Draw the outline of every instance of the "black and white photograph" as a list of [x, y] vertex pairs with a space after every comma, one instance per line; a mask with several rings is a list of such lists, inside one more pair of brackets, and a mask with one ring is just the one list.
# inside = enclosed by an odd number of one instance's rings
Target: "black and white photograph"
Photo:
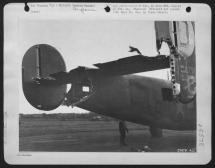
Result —
[[[204, 109], [204, 103], [200, 108], [197, 102], [201, 102], [198, 96], [210, 101], [206, 91], [204, 96], [202, 90], [197, 88], [202, 84], [202, 80], [197, 80], [199, 62], [197, 60], [199, 47], [205, 44], [197, 43], [197, 24], [195, 20], [174, 18], [166, 19], [142, 19], [133, 17], [101, 16], [97, 17], [91, 14], [87, 17], [87, 12], [95, 12], [89, 5], [81, 9], [77, 16], [63, 16], [63, 9], [55, 12], [53, 17], [51, 12], [45, 15], [42, 10], [37, 13], [34, 3], [27, 14], [20, 17], [13, 23], [8, 21], [8, 30], [5, 34], [9, 38], [5, 52], [9, 55], [15, 53], [9, 49], [15, 47], [17, 56], [5, 58], [4, 68], [6, 73], [4, 77], [8, 83], [6, 87], [7, 98], [5, 97], [10, 106], [5, 114], [7, 119], [11, 108], [16, 118], [15, 124], [17, 139], [16, 144], [17, 156], [23, 157], [48, 153], [52, 155], [66, 153], [69, 159], [69, 154], [108, 154], [112, 155], [141, 154], [147, 155], [154, 154], [166, 155], [174, 153], [184, 155], [188, 153], [198, 155], [200, 145], [202, 149], [205, 144], [205, 134], [207, 126], [200, 122], [199, 109]], [[103, 4], [103, 10], [109, 14], [114, 13], [110, 5]], [[11, 107], [10, 96], [16, 93], [17, 105]], [[41, 5], [37, 8], [44, 8], [53, 7], [58, 4]], [[205, 117], [209, 121], [210, 112], [206, 108]], [[8, 19], [11, 10], [8, 6]], [[77, 4], [72, 10], [79, 9]], [[14, 77], [16, 84], [10, 81]], [[206, 57], [210, 61], [210, 54]], [[16, 39], [15, 43], [12, 39]]]
[[[19, 135], [20, 151], [127, 151], [144, 150], [166, 152], [176, 152], [181, 149], [187, 149], [187, 152], [195, 152], [196, 130], [196, 111], [195, 50], [194, 23], [190, 22], [164, 21], [114, 21], [74, 21], [64, 22], [58, 21], [34, 22], [26, 21], [21, 28], [26, 38], [24, 41], [41, 41], [45, 44], [34, 44], [25, 54], [22, 61], [22, 75], [23, 103], [26, 107], [20, 115]], [[143, 72], [157, 71], [151, 75]], [[108, 61], [100, 63], [101, 59]], [[62, 57], [58, 49], [58, 47], [62, 52]]]

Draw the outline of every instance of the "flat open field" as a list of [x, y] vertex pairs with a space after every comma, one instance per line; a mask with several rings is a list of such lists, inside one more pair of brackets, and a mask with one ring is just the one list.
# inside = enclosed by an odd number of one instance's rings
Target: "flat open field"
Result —
[[28, 118], [20, 119], [20, 128], [19, 132], [20, 136], [19, 143], [19, 147], [20, 151], [53, 151], [88, 152], [134, 152], [139, 150], [137, 149], [143, 149], [145, 145], [149, 146], [152, 152], [176, 152], [181, 149], [185, 149], [189, 152], [195, 152], [196, 142], [196, 131], [180, 131], [164, 130], [162, 138], [152, 139], [149, 134], [148, 127], [127, 122], [127, 126], [129, 130], [126, 140], [128, 146], [120, 146], [119, 142], [119, 138], [118, 123], [115, 121], [100, 121], [78, 120], [69, 120], [63, 121], [59, 119]]

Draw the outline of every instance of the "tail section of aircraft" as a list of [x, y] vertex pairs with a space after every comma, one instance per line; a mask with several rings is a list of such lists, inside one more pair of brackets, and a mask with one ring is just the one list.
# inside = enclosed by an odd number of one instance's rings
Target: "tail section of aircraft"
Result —
[[[102, 78], [106, 78], [114, 76], [119, 76], [141, 72], [170, 68], [171, 75], [172, 89], [168, 88], [170, 92], [172, 91], [173, 98], [183, 103], [187, 103], [193, 100], [196, 94], [196, 84], [195, 41], [194, 22], [174, 21], [156, 21], [155, 24], [157, 50], [159, 51], [164, 41], [168, 44], [170, 51], [170, 56], [160, 55], [160, 54], [154, 57], [143, 56], [138, 49], [130, 46], [130, 52], [136, 51], [141, 55], [137, 55], [119, 59], [114, 61], [94, 64], [97, 68], [93, 68], [79, 67], [66, 72], [66, 67], [63, 59], [59, 52], [53, 47], [46, 44], [39, 44], [31, 47], [26, 53], [23, 58], [22, 65], [22, 83], [24, 95], [30, 104], [36, 108], [42, 110], [53, 110], [62, 104], [67, 97], [70, 101], [70, 96], [75, 100], [75, 104], [81, 101], [85, 98], [91, 96], [94, 91], [93, 80], [99, 80]], [[73, 84], [70, 90], [67, 94], [66, 84]], [[81, 94], [75, 94], [76, 88], [81, 90]], [[87, 87], [89, 91], [86, 91], [79, 89], [83, 87]]]

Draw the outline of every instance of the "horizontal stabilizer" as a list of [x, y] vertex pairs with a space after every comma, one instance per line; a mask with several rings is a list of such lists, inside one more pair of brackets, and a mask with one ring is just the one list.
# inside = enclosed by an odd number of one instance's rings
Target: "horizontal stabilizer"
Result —
[[101, 70], [103, 74], [110, 75], [123, 75], [135, 73], [150, 71], [168, 68], [170, 67], [169, 64], [169, 57], [168, 57], [164, 55], [159, 55], [154, 57], [150, 57], [141, 55], [135, 55], [137, 56], [132, 56], [116, 60], [117, 61], [113, 61], [104, 63], [93, 64]]
[[58, 85], [67, 84], [75, 82], [79, 82], [82, 81], [88, 77], [90, 77], [91, 74], [96, 72], [99, 69], [94, 69], [86, 67], [84, 67], [80, 66], [76, 68], [71, 70], [68, 72], [62, 71], [55, 73], [49, 75], [48, 78], [42, 79], [36, 79], [39, 80], [42, 85], [41, 81], [43, 84], [50, 83], [48, 84]]

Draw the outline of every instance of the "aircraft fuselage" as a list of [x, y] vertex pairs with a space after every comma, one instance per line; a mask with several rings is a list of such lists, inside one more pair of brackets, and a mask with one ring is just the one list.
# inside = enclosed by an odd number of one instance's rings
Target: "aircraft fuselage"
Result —
[[79, 104], [78, 103], [78, 107], [97, 113], [128, 121], [144, 125], [154, 126], [160, 128], [175, 130], [194, 130], [196, 127], [196, 101], [194, 100], [187, 104], [183, 104], [179, 102], [164, 100], [162, 94], [162, 88], [171, 88], [171, 81], [154, 78], [134, 75], [123, 75], [114, 77], [102, 78], [94, 81], [94, 85], [95, 93], [87, 100]]

